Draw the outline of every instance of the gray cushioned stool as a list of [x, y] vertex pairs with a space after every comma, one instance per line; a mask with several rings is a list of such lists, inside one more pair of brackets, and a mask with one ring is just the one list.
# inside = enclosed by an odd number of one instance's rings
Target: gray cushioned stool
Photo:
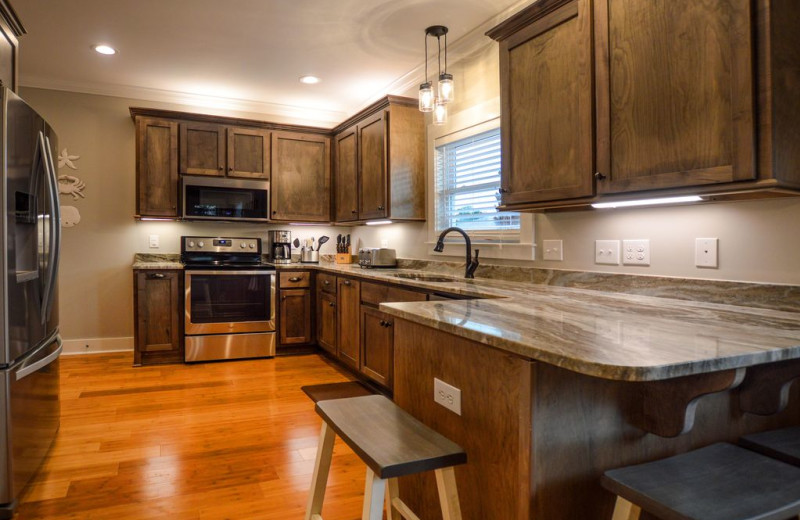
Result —
[[741, 438], [739, 444], [746, 448], [800, 467], [800, 426], [798, 426], [748, 435]]
[[785, 463], [728, 443], [719, 443], [690, 452], [653, 462], [607, 471], [602, 479], [603, 486], [618, 495], [613, 520], [637, 520], [642, 509], [664, 520], [784, 520], [800, 518], [800, 468]]

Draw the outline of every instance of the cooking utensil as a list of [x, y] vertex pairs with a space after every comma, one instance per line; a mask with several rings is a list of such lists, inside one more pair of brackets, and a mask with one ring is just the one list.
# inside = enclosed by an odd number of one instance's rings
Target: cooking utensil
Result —
[[329, 237], [325, 236], [323, 236], [319, 238], [317, 250], [321, 250], [322, 245], [328, 242], [329, 241]]
[[300, 242], [298, 238], [295, 238], [293, 242], [293, 244], [295, 248], [299, 248], [300, 246]]

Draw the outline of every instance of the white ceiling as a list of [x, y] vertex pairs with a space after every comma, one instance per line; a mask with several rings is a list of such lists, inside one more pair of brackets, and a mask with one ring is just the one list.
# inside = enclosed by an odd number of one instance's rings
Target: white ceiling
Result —
[[[483, 37], [483, 30], [528, 2], [515, 0], [11, 0], [28, 33], [21, 38], [20, 83], [27, 86], [122, 96], [155, 101], [168, 101], [202, 107], [282, 115], [293, 121], [331, 127], [386, 93], [400, 93], [422, 80], [424, 28], [438, 24], [449, 26], [448, 45], [450, 50], [461, 39]], [[90, 47], [103, 42], [119, 49], [116, 57], [97, 55]], [[323, 81], [316, 85], [301, 85], [297, 79], [304, 74], [318, 75]]]

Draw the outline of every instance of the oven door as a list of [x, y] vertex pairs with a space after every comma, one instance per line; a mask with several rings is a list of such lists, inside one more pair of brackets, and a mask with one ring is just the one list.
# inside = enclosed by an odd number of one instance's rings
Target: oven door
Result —
[[185, 335], [229, 334], [238, 333], [275, 332], [275, 270], [191, 270], [185, 272]]

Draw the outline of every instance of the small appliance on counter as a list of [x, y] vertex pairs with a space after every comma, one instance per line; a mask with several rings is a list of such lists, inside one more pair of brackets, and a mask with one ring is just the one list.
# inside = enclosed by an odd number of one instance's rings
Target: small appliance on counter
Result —
[[268, 230], [269, 260], [274, 264], [290, 264], [292, 251], [291, 235], [291, 231], [285, 230]]
[[397, 267], [396, 254], [396, 250], [388, 248], [362, 248], [358, 250], [359, 264], [362, 268], [387, 267]]

